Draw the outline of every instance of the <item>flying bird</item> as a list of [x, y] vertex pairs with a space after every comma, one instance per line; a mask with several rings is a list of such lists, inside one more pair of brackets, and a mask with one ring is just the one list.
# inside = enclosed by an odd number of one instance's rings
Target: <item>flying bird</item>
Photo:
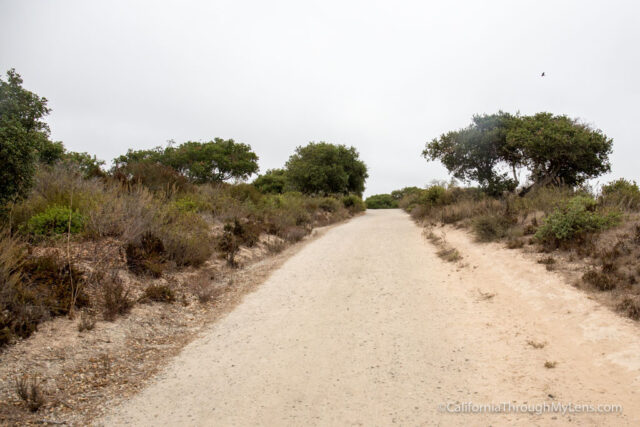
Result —
[[545, 72], [542, 72], [541, 77], [544, 77], [545, 76]]

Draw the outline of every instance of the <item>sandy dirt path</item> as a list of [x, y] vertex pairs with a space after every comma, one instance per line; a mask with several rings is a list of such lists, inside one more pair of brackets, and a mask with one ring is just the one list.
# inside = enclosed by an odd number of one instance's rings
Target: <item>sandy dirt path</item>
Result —
[[[463, 231], [448, 230], [446, 239], [465, 256], [458, 264], [446, 263], [436, 256], [435, 249], [422, 235], [422, 231], [400, 210], [374, 211], [331, 229], [297, 253], [234, 310], [187, 347], [142, 393], [114, 408], [99, 424], [248, 426], [253, 425], [577, 425], [639, 425], [640, 405], [637, 394], [640, 371], [640, 331], [635, 324], [614, 314], [522, 255], [495, 245], [475, 245]], [[624, 414], [566, 413], [451, 414], [438, 409], [448, 404], [451, 411], [467, 407], [467, 403], [484, 404], [510, 402], [514, 405], [570, 404], [620, 404]], [[544, 368], [545, 361], [557, 362], [555, 369]], [[544, 348], [535, 348], [527, 342], [545, 343]]]

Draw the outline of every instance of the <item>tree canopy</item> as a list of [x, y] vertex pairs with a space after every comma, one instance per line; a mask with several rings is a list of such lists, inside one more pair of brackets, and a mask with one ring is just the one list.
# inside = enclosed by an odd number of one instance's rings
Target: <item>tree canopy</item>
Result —
[[24, 196], [31, 186], [40, 150], [49, 146], [49, 129], [43, 118], [51, 111], [47, 106], [47, 99], [27, 90], [22, 87], [23, 79], [12, 69], [7, 72], [7, 81], [0, 79], [0, 165], [0, 206], [17, 197]]
[[398, 208], [398, 201], [390, 194], [376, 194], [368, 197], [365, 202], [367, 209], [389, 209]]
[[454, 177], [466, 181], [476, 181], [487, 193], [498, 194], [503, 191], [515, 189], [519, 183], [518, 170], [526, 169], [529, 173], [528, 179], [539, 185], [553, 184], [578, 185], [589, 179], [611, 170], [608, 157], [612, 150], [612, 140], [601, 132], [566, 116], [555, 116], [549, 113], [539, 113], [532, 116], [521, 116], [501, 112], [491, 115], [475, 115], [471, 125], [463, 129], [446, 133], [426, 144], [422, 155], [429, 160], [440, 160]]
[[172, 168], [195, 183], [220, 182], [234, 178], [239, 179], [246, 179], [252, 174], [258, 171], [258, 156], [251, 150], [251, 146], [243, 143], [236, 143], [233, 139], [225, 140], [216, 137], [213, 141], [203, 142], [188, 141], [176, 147], [171, 144], [164, 148], [158, 147], [148, 150], [129, 150], [126, 154], [114, 159], [116, 169], [124, 168], [133, 163], [143, 162], [158, 163]]
[[322, 195], [335, 194], [346, 194], [353, 193], [360, 196], [364, 190], [366, 178], [368, 177], [367, 168], [364, 162], [359, 159], [359, 155], [355, 148], [342, 145], [336, 145], [324, 142], [312, 142], [307, 145], [297, 147], [294, 154], [290, 157], [286, 164], [286, 171], [288, 180], [294, 189], [306, 194], [318, 194]]
[[287, 185], [287, 180], [286, 171], [283, 169], [270, 169], [263, 174], [258, 176], [253, 182], [253, 184], [261, 193], [268, 194], [281, 194], [286, 191]]
[[610, 171], [609, 155], [611, 154], [613, 141], [600, 131], [567, 116], [554, 116], [549, 113], [539, 113], [532, 116], [527, 116], [519, 118], [517, 125], [510, 129], [508, 136], [509, 144], [521, 151], [522, 163], [531, 171], [531, 178], [534, 182], [544, 184], [550, 183], [563, 184], [572, 186], [581, 184], [586, 180], [603, 174]]

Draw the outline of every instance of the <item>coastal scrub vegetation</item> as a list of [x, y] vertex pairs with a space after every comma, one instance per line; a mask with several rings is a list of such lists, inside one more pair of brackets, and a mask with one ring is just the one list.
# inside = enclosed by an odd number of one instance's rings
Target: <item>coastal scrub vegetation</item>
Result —
[[[258, 157], [249, 144], [218, 138], [203, 142], [190, 141], [144, 150], [129, 150], [114, 160], [109, 170], [104, 162], [89, 154], [68, 151], [62, 142], [49, 141], [50, 131], [43, 118], [50, 112], [46, 99], [26, 90], [19, 74], [10, 69], [5, 80], [0, 78], [0, 159], [3, 165], [0, 178], [0, 347], [32, 334], [41, 322], [56, 316], [74, 317], [79, 310], [83, 320], [102, 312], [102, 319], [110, 321], [126, 315], [138, 301], [169, 303], [177, 302], [177, 293], [172, 287], [177, 273], [208, 269], [207, 277], [217, 276], [211, 271], [219, 258], [233, 268], [239, 267], [246, 252], [278, 253], [287, 245], [302, 240], [314, 228], [346, 219], [366, 209], [360, 197], [367, 177], [367, 169], [354, 148], [326, 143], [312, 143], [297, 148], [283, 169], [270, 170], [251, 183], [245, 182], [259, 171]], [[194, 289], [201, 301], [212, 300]]]

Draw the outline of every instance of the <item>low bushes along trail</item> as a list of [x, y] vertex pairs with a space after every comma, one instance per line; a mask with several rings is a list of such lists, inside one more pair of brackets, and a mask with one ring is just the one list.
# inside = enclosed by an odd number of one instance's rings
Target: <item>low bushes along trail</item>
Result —
[[[537, 263], [496, 244], [474, 244], [464, 232], [450, 230], [445, 239], [461, 252], [463, 259], [451, 264], [436, 256], [436, 249], [423, 237], [421, 229], [399, 210], [373, 211], [333, 228], [294, 255], [239, 306], [184, 349], [146, 389], [132, 399], [118, 405], [98, 423], [149, 425], [414, 425], [639, 425], [640, 407], [637, 394], [640, 369], [640, 330], [636, 324], [601, 306]], [[438, 411], [439, 405], [449, 404], [450, 409], [467, 402], [478, 404], [510, 402], [514, 404], [622, 404], [623, 414], [560, 413], [454, 414]]]

